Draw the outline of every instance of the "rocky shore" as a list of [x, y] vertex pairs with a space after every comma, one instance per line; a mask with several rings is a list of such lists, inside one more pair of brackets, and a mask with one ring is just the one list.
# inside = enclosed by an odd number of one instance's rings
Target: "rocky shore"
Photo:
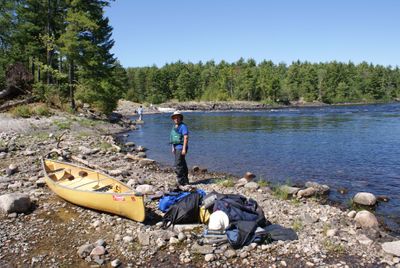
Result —
[[[237, 193], [255, 199], [263, 209], [266, 217], [271, 222], [295, 229], [299, 239], [294, 241], [281, 241], [261, 245], [253, 244], [234, 251], [229, 244], [217, 245], [198, 244], [204, 225], [177, 225], [174, 229], [164, 230], [160, 228], [161, 213], [157, 208], [157, 200], [152, 198], [173, 188], [175, 184], [175, 176], [171, 168], [162, 168], [153, 160], [146, 158], [146, 150], [138, 144], [117, 144], [112, 135], [125, 131], [127, 126], [62, 114], [49, 118], [27, 119], [12, 119], [5, 115], [0, 115], [0, 210], [0, 267], [176, 267], [391, 267], [400, 267], [400, 240], [381, 229], [373, 214], [365, 211], [344, 211], [332, 206], [320, 204], [318, 197], [326, 190], [325, 186], [309, 183], [303, 190], [287, 186], [277, 189], [272, 189], [264, 183], [233, 178], [223, 174], [209, 173], [204, 169], [196, 167], [192, 168], [189, 178], [193, 186], [209, 192], [213, 190], [222, 193]], [[143, 224], [116, 216], [75, 206], [59, 198], [44, 185], [39, 157], [58, 147], [89, 162], [100, 166], [118, 179], [146, 193], [147, 218]], [[6, 207], [13, 199], [22, 201], [10, 209]], [[369, 195], [360, 198], [368, 203]]]
[[[320, 102], [315, 102], [307, 103], [302, 101], [294, 102], [289, 105], [270, 105], [259, 102], [251, 101], [204, 101], [198, 102], [194, 101], [182, 102], [172, 102], [168, 102], [156, 105], [150, 104], [144, 106], [144, 112], [148, 114], [154, 113], [158, 113], [171, 112], [175, 110], [186, 111], [243, 111], [250, 110], [275, 109], [295, 107], [305, 107], [326, 106], [328, 105]], [[134, 114], [137, 109], [141, 104], [128, 101], [124, 100], [120, 100], [118, 107], [117, 112], [127, 116]]]

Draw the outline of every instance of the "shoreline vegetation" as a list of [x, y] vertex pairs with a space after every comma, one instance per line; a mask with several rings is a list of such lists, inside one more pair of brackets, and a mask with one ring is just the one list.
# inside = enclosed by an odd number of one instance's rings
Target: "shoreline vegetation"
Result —
[[[0, 254], [0, 264], [15, 266], [33, 265], [42, 266], [118, 265], [122, 267], [145, 266], [171, 266], [220, 267], [249, 265], [253, 267], [312, 267], [316, 266], [331, 267], [362, 267], [395, 266], [400, 263], [396, 249], [399, 241], [378, 224], [372, 213], [342, 210], [336, 207], [322, 204], [318, 196], [323, 193], [325, 186], [314, 184], [298, 190], [293, 187], [279, 187], [255, 180], [240, 186], [238, 179], [226, 174], [207, 172], [205, 168], [192, 167], [189, 178], [193, 186], [209, 192], [213, 190], [223, 193], [237, 193], [255, 199], [263, 209], [267, 219], [274, 223], [293, 228], [300, 238], [294, 241], [280, 241], [269, 244], [248, 246], [235, 251], [227, 244], [221, 246], [199, 245], [197, 236], [202, 233], [203, 225], [177, 225], [174, 230], [161, 230], [159, 223], [163, 214], [157, 209], [157, 200], [151, 200], [151, 196], [170, 191], [175, 183], [175, 175], [170, 167], [161, 167], [153, 160], [146, 158], [146, 148], [134, 143], [120, 144], [114, 139], [114, 135], [136, 127], [124, 119], [114, 124], [94, 118], [92, 113], [80, 112], [78, 116], [51, 110], [51, 117], [37, 116], [33, 118], [15, 118], [0, 113], [0, 123], [2, 131], [0, 135], [0, 196], [7, 194], [14, 196], [21, 192], [30, 198], [32, 204], [25, 212], [11, 212], [0, 215], [0, 240], [2, 247]], [[75, 206], [57, 197], [43, 184], [41, 167], [38, 160], [38, 156], [55, 149], [61, 149], [68, 154], [76, 155], [88, 162], [101, 167], [118, 179], [135, 188], [147, 186], [147, 218], [143, 224], [116, 216]], [[367, 219], [359, 220], [363, 213]], [[15, 254], [19, 254], [21, 258], [15, 259]], [[130, 103], [131, 107], [137, 104]]]

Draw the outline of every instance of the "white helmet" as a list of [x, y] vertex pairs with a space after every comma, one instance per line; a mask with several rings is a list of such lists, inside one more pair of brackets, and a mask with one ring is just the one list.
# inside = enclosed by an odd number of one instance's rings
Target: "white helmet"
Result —
[[222, 211], [219, 210], [214, 212], [210, 215], [209, 222], [208, 226], [209, 230], [222, 231], [226, 229], [228, 227], [229, 223], [229, 219], [226, 213]]

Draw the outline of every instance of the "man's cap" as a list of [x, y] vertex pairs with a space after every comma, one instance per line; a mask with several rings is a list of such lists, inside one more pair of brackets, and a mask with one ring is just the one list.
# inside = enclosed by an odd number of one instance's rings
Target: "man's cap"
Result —
[[174, 118], [176, 116], [181, 116], [182, 120], [183, 118], [183, 114], [179, 111], [175, 111], [171, 116], [171, 118]]

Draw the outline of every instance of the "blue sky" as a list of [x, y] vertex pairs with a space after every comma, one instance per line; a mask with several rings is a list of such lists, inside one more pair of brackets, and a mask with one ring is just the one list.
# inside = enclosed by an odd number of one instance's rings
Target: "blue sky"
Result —
[[261, 0], [143, 0], [116, 0], [106, 10], [105, 14], [110, 20], [110, 25], [114, 28], [113, 37], [115, 44], [112, 51], [124, 67], [150, 66], [154, 64], [160, 67], [167, 63], [182, 61], [195, 63], [208, 60], [234, 62], [241, 57], [245, 59], [252, 58], [259, 62], [265, 59], [276, 63], [283, 62], [288, 64], [296, 60], [315, 62], [337, 61], [358, 63], [362, 61], [385, 65], [400, 66], [400, 1], [394, 0], [277, 0], [273, 1]]

